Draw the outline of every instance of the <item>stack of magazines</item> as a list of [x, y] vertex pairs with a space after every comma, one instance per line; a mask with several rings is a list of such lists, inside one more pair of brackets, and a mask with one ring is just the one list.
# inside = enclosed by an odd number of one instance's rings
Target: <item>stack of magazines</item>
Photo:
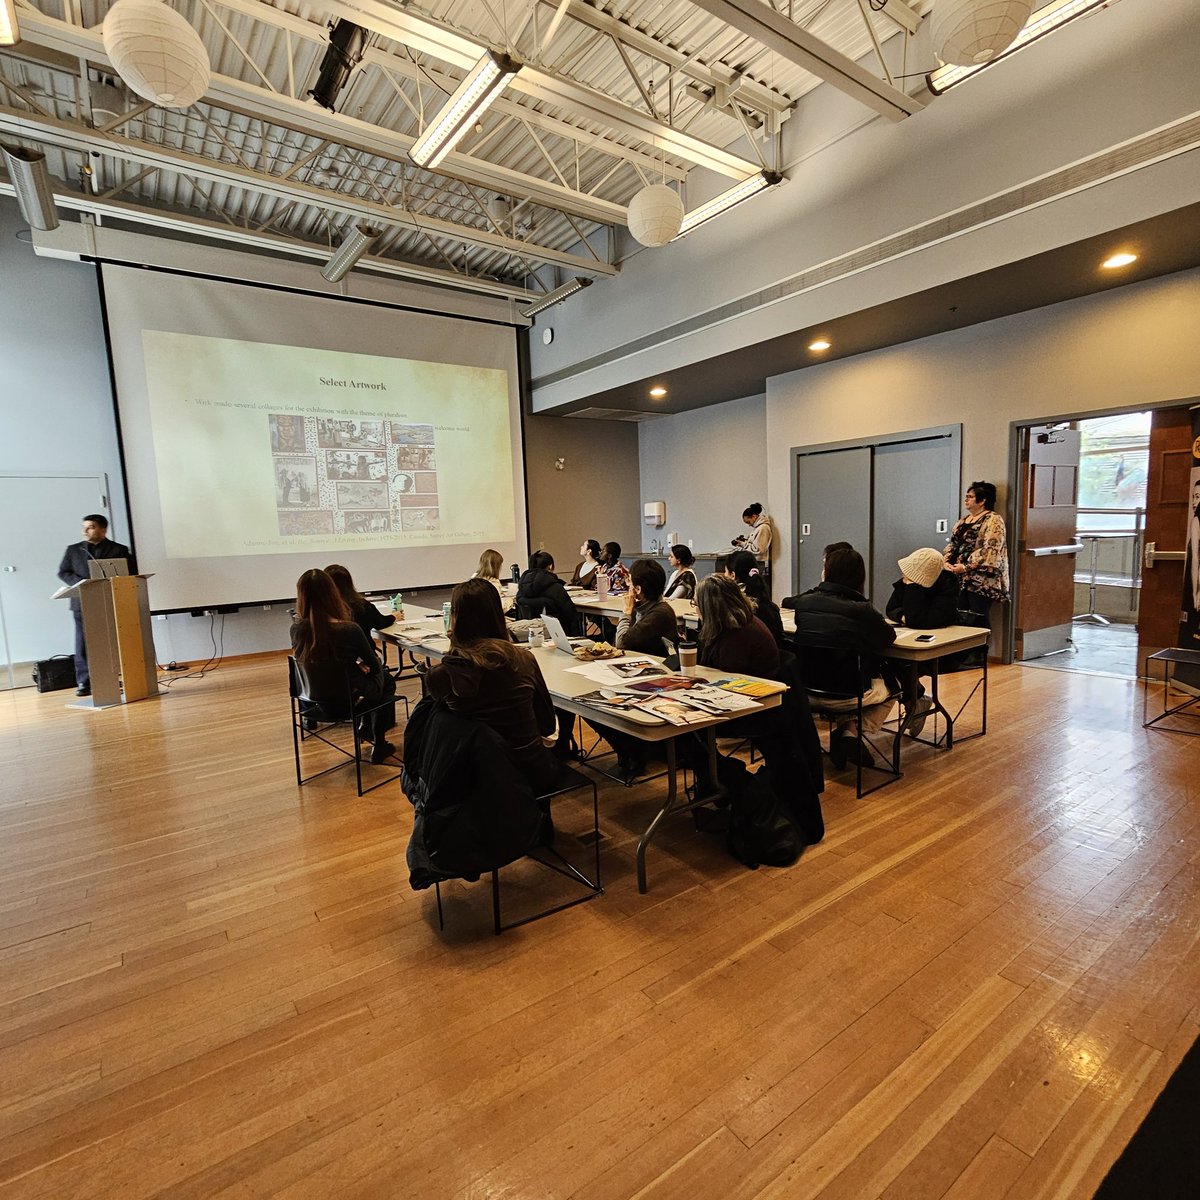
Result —
[[651, 678], [637, 679], [623, 686], [603, 688], [577, 697], [579, 701], [599, 708], [617, 712], [634, 720], [652, 718], [669, 724], [683, 726], [725, 715], [760, 708], [756, 700], [716, 684], [685, 676], [660, 673]]

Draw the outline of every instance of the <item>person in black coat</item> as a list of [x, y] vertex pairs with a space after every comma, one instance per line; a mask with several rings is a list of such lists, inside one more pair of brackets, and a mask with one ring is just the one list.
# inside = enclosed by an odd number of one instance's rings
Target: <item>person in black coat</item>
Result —
[[[890, 711], [891, 671], [885, 672], [884, 658], [895, 640], [895, 630], [865, 597], [865, 565], [860, 554], [850, 548], [831, 552], [825, 562], [824, 580], [814, 589], [784, 602], [795, 610], [797, 655], [802, 679], [810, 689], [862, 698], [864, 727], [878, 730]], [[825, 701], [821, 702], [825, 709], [844, 708], [848, 716], [837, 721], [830, 743], [830, 756], [839, 768], [849, 761], [873, 765], [868, 749], [855, 738], [845, 737], [846, 729], [853, 723], [857, 700]]]
[[332, 564], [325, 568], [325, 573], [332, 579], [348, 610], [352, 621], [356, 623], [370, 642], [373, 631], [390, 627], [397, 621], [395, 614], [384, 614], [362, 594], [356, 588], [348, 568], [339, 564]]
[[[958, 609], [960, 586], [959, 576], [946, 569], [943, 554], [934, 548], [921, 548], [897, 562], [903, 577], [895, 583], [886, 608], [887, 618], [911, 628], [936, 629], [961, 623]], [[920, 732], [932, 704], [919, 684], [917, 663], [896, 663], [897, 673], [904, 691], [906, 708], [910, 715], [906, 728], [914, 737]], [[937, 660], [939, 672], [956, 670], [972, 651], [942, 656]]]
[[349, 613], [329, 574], [317, 569], [306, 571], [297, 582], [296, 619], [290, 630], [294, 654], [308, 681], [311, 701], [328, 706], [335, 720], [342, 717], [335, 706], [346, 696], [347, 684], [355, 708], [374, 709], [358, 718], [362, 735], [374, 744], [370, 761], [381, 764], [396, 751], [385, 735], [395, 724], [395, 705], [384, 703], [395, 694], [395, 683], [378, 658], [373, 645], [357, 624], [349, 620]]
[[735, 551], [726, 560], [725, 573], [733, 578], [752, 604], [756, 615], [767, 628], [779, 647], [785, 647], [785, 638], [779, 606], [771, 600], [759, 561], [748, 551]]
[[578, 613], [562, 582], [554, 573], [554, 559], [547, 551], [537, 551], [529, 558], [529, 568], [519, 578], [515, 603], [520, 618], [531, 618], [546, 614], [556, 617], [562, 624], [568, 635], [577, 635], [579, 631], [579, 620]]
[[[130, 551], [126, 546], [107, 539], [108, 519], [104, 515], [92, 513], [82, 518], [83, 541], [69, 545], [66, 549], [58, 570], [58, 578], [69, 587], [90, 578], [90, 561], [123, 558], [129, 560], [129, 574], [136, 574], [136, 568]], [[90, 678], [79, 596], [71, 596], [70, 605], [75, 624], [75, 670], [78, 696], [86, 696], [91, 694]]]
[[903, 577], [894, 584], [892, 595], [886, 606], [886, 616], [899, 624], [918, 629], [935, 629], [957, 624], [959, 580], [953, 573], [945, 569], [945, 562], [941, 553], [934, 548], [922, 548], [899, 560], [898, 564]]

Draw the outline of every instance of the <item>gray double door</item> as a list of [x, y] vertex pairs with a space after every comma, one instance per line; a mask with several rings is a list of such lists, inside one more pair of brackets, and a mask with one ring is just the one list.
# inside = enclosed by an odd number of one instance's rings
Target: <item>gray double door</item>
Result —
[[846, 540], [863, 555], [868, 570], [867, 596], [882, 611], [900, 574], [897, 561], [919, 547], [942, 548], [959, 513], [961, 502], [960, 426], [953, 426], [894, 435], [856, 443], [800, 448], [794, 452], [796, 556], [794, 582], [796, 591], [808, 590], [820, 580], [825, 545]]

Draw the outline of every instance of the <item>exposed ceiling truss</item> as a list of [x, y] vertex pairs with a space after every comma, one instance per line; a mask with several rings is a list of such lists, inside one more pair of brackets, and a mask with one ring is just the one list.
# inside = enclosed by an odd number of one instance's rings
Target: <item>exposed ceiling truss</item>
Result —
[[[815, 53], [808, 59], [788, 54], [740, 26], [756, 0], [632, 0], [608, 3], [579, 0], [336, 0], [171, 0], [206, 43], [214, 78], [202, 101], [183, 112], [155, 108], [123, 89], [104, 51], [100, 28], [110, 0], [18, 0], [22, 43], [0, 54], [0, 138], [45, 149], [63, 204], [105, 220], [142, 224], [309, 258], [324, 256], [356, 221], [385, 231], [364, 267], [493, 294], [520, 295], [553, 288], [562, 275], [610, 276], [629, 200], [649, 181], [685, 185], [692, 170], [737, 182], [777, 162], [779, 133], [799, 97], [825, 79], [872, 96], [871, 106], [897, 108], [881, 42], [915, 29], [929, 0], [784, 0], [768, 19]], [[525, 64], [466, 140], [433, 172], [414, 167], [406, 153], [458, 82], [488, 48], [504, 50]], [[328, 22], [349, 19], [369, 34], [366, 52], [330, 113], [307, 98], [329, 41]], [[874, 54], [882, 73], [878, 79], [854, 61]]]

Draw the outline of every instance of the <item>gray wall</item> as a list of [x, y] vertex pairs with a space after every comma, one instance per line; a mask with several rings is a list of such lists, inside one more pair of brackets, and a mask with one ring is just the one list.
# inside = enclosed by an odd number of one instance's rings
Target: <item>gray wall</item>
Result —
[[644, 542], [678, 531], [697, 553], [727, 553], [732, 538], [744, 531], [740, 515], [751, 502], [768, 504], [764, 466], [767, 460], [766, 396], [756, 396], [643, 423], [639, 443], [643, 501], [661, 500], [666, 503], [667, 521], [664, 530], [644, 529]]
[[[638, 430], [637, 423], [527, 415], [525, 419], [525, 450], [531, 549], [547, 549], [554, 557], [558, 573], [569, 573], [579, 560], [578, 547], [591, 536], [602, 542], [616, 540], [624, 547], [641, 547]], [[559, 457], [565, 460], [561, 472], [554, 465]]]
[[1183, 402], [1200, 394], [1200, 272], [1196, 269], [770, 379], [766, 399], [767, 491], [779, 538], [778, 575], [791, 570], [793, 546], [790, 448], [959, 422], [963, 425], [962, 480], [987, 479], [999, 484], [1001, 510], [1009, 501], [1009, 423], [1114, 410], [1137, 410], [1176, 400]]
[[[28, 229], [12, 199], [0, 197], [0, 328], [3, 332], [3, 385], [0, 389], [0, 467], [6, 470], [52, 474], [58, 471], [108, 475], [111, 489], [112, 535], [125, 543], [129, 536], [95, 269], [85, 264], [36, 257], [28, 239]], [[80, 540], [79, 528], [45, 530], [47, 539], [54, 543]], [[24, 516], [36, 522], [37, 513]]]

